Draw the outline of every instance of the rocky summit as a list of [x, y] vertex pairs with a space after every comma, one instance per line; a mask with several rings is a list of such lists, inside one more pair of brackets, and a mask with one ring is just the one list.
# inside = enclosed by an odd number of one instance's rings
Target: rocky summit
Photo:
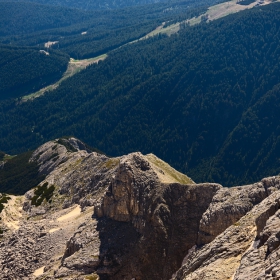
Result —
[[178, 172], [153, 154], [143, 155], [138, 152], [114, 158], [93, 151], [76, 138], [51, 140], [34, 151], [29, 161], [37, 164], [39, 173], [45, 176], [45, 179], [22, 196], [0, 194], [0, 271], [0, 279], [87, 279], [91, 280], [146, 279], [172, 280], [195, 279], [236, 279], [280, 279], [279, 247], [280, 243], [280, 177], [265, 178], [260, 182], [250, 185], [228, 188], [212, 183], [196, 184], [188, 177]]

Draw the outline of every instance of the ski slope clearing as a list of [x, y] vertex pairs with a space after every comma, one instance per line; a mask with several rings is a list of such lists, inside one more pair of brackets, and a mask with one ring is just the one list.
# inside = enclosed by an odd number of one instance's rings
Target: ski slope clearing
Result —
[[108, 54], [105, 54], [100, 56], [88, 59], [79, 60], [75, 60], [71, 58], [66, 71], [63, 76], [59, 81], [54, 84], [48, 86], [36, 92], [29, 95], [23, 97], [21, 101], [25, 101], [36, 98], [44, 94], [45, 92], [54, 90], [55, 89], [61, 84], [61, 82], [74, 75], [88, 66], [94, 63], [98, 63], [101, 59], [102, 60], [106, 59], [107, 55]]

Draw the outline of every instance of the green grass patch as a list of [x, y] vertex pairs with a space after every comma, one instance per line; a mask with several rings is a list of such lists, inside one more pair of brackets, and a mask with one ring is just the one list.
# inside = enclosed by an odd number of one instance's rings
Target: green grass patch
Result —
[[6, 154], [3, 159], [5, 161], [7, 161], [12, 159], [17, 156], [15, 155], [8, 155]]
[[6, 161], [11, 159], [15, 157], [15, 156], [8, 155], [1, 151], [0, 152], [0, 161]]
[[47, 202], [51, 202], [51, 199], [53, 195], [54, 189], [55, 191], [55, 186], [53, 185], [52, 184], [49, 188], [47, 182], [41, 186], [37, 186], [35, 189], [34, 194], [35, 194], [31, 200], [31, 205], [35, 205], [36, 207], [42, 204], [45, 198]]
[[193, 184], [194, 182], [193, 180], [184, 174], [179, 172], [173, 168], [168, 164], [162, 160], [158, 158], [154, 155], [153, 154], [149, 154], [145, 156], [148, 161], [153, 164], [158, 168], [164, 172], [164, 175], [168, 176], [174, 183], [187, 184]]
[[120, 160], [117, 158], [112, 158], [108, 159], [105, 163], [105, 167], [108, 169], [111, 169], [117, 166], [118, 165], [119, 165]]
[[234, 223], [234, 226], [240, 226], [240, 222], [238, 221]]
[[88, 280], [99, 280], [99, 276], [98, 275], [94, 273], [94, 274], [86, 276], [85, 279]]

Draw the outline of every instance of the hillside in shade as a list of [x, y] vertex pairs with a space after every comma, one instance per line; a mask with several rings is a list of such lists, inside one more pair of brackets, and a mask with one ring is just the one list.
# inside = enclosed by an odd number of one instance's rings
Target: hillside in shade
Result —
[[39, 48], [19, 47], [3, 45], [0, 45], [0, 100], [18, 97], [34, 92], [58, 80], [62, 77], [67, 68], [69, 57], [67, 54], [57, 51], [50, 50], [46, 51]]

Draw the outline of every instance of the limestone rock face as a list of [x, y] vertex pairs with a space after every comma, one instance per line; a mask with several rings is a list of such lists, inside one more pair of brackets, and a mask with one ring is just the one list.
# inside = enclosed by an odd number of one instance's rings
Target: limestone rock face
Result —
[[277, 190], [279, 177], [272, 177], [270, 178], [265, 178], [261, 183], [250, 186], [246, 186], [247, 191], [252, 187], [260, 187], [265, 182], [265, 190], [272, 189], [271, 194], [258, 204], [252, 207], [250, 211], [239, 220], [225, 230], [211, 242], [201, 248], [197, 247], [186, 257], [182, 266], [172, 278], [177, 280], [182, 279], [186, 280], [193, 279], [254, 279], [278, 279], [280, 275], [279, 260], [280, 230], [279, 223], [280, 191]]
[[83, 269], [77, 266], [81, 257], [82, 252], [87, 255], [86, 250], [95, 251], [95, 260], [84, 266], [88, 269], [87, 273], [96, 271], [100, 275], [109, 279], [169, 279], [174, 271], [179, 267], [185, 254], [196, 242], [199, 223], [203, 213], [207, 208], [215, 193], [222, 187], [218, 184], [182, 185], [174, 180], [174, 183], [163, 183], [158, 177], [153, 163], [140, 153], [133, 153], [110, 162], [115, 167], [105, 177], [99, 176], [104, 179], [99, 181], [99, 190], [104, 190], [101, 198], [94, 201], [95, 216], [97, 220], [96, 228], [91, 228], [92, 232], [99, 231], [99, 256], [98, 249], [80, 245], [85, 243], [98, 244], [98, 242], [92, 240], [97, 237], [93, 233], [91, 241], [80, 242], [87, 239], [89, 228], [79, 232], [79, 240], [75, 236], [68, 242], [66, 253], [63, 259], [62, 267], [57, 271], [56, 276], [71, 275], [74, 267], [79, 270]]
[[206, 244], [210, 242], [218, 235], [231, 225], [237, 221], [249, 211], [256, 205], [260, 203], [267, 195], [266, 190], [261, 182], [255, 184], [246, 186], [229, 188], [224, 188], [220, 189], [214, 197], [207, 210], [203, 215], [200, 224], [197, 245], [202, 245]]
[[85, 144], [74, 138], [53, 140], [38, 148], [29, 160], [38, 162], [40, 172], [46, 175], [44, 181], [21, 197], [11, 196], [0, 215], [0, 279], [64, 279], [70, 280], [99, 279], [103, 280], [188, 279], [280, 279], [279, 247], [280, 243], [280, 176], [265, 178], [260, 182], [251, 185], [226, 188], [214, 183], [195, 184], [190, 178], [178, 172], [154, 155], [143, 155], [138, 152], [114, 158], [90, 151]]
[[36, 161], [39, 166], [39, 173], [48, 175], [57, 167], [65, 162], [69, 162], [72, 158], [76, 158], [78, 155], [82, 157], [87, 155], [89, 151], [82, 142], [77, 139], [73, 138], [67, 139], [59, 139], [52, 141], [50, 141], [41, 146], [37, 149], [35, 151], [32, 155], [29, 161], [32, 162]]
[[[114, 224], [118, 222], [125, 222], [127, 227], [123, 233], [125, 237], [123, 245], [131, 249], [127, 253], [125, 252], [120, 256], [117, 250], [112, 251], [111, 247], [107, 248], [111, 240], [106, 240], [105, 247], [101, 246], [105, 256], [105, 261], [101, 258], [100, 267], [114, 279], [169, 279], [175, 269], [179, 266], [186, 252], [196, 243], [199, 221], [215, 194], [222, 187], [216, 184], [182, 185], [178, 183], [166, 184], [160, 182], [148, 161], [139, 153], [133, 153], [122, 159], [115, 175], [100, 205], [95, 206], [95, 214], [99, 217], [112, 219]], [[138, 238], [131, 243], [126, 244], [127, 240], [131, 239], [132, 231]], [[104, 231], [110, 231], [110, 226], [107, 230], [107, 223], [103, 222]], [[114, 264], [112, 271], [112, 265], [107, 263], [108, 256]], [[133, 258], [129, 267], [123, 265]], [[126, 262], [118, 262], [120, 258], [126, 259]], [[118, 242], [113, 238], [112, 243]]]

